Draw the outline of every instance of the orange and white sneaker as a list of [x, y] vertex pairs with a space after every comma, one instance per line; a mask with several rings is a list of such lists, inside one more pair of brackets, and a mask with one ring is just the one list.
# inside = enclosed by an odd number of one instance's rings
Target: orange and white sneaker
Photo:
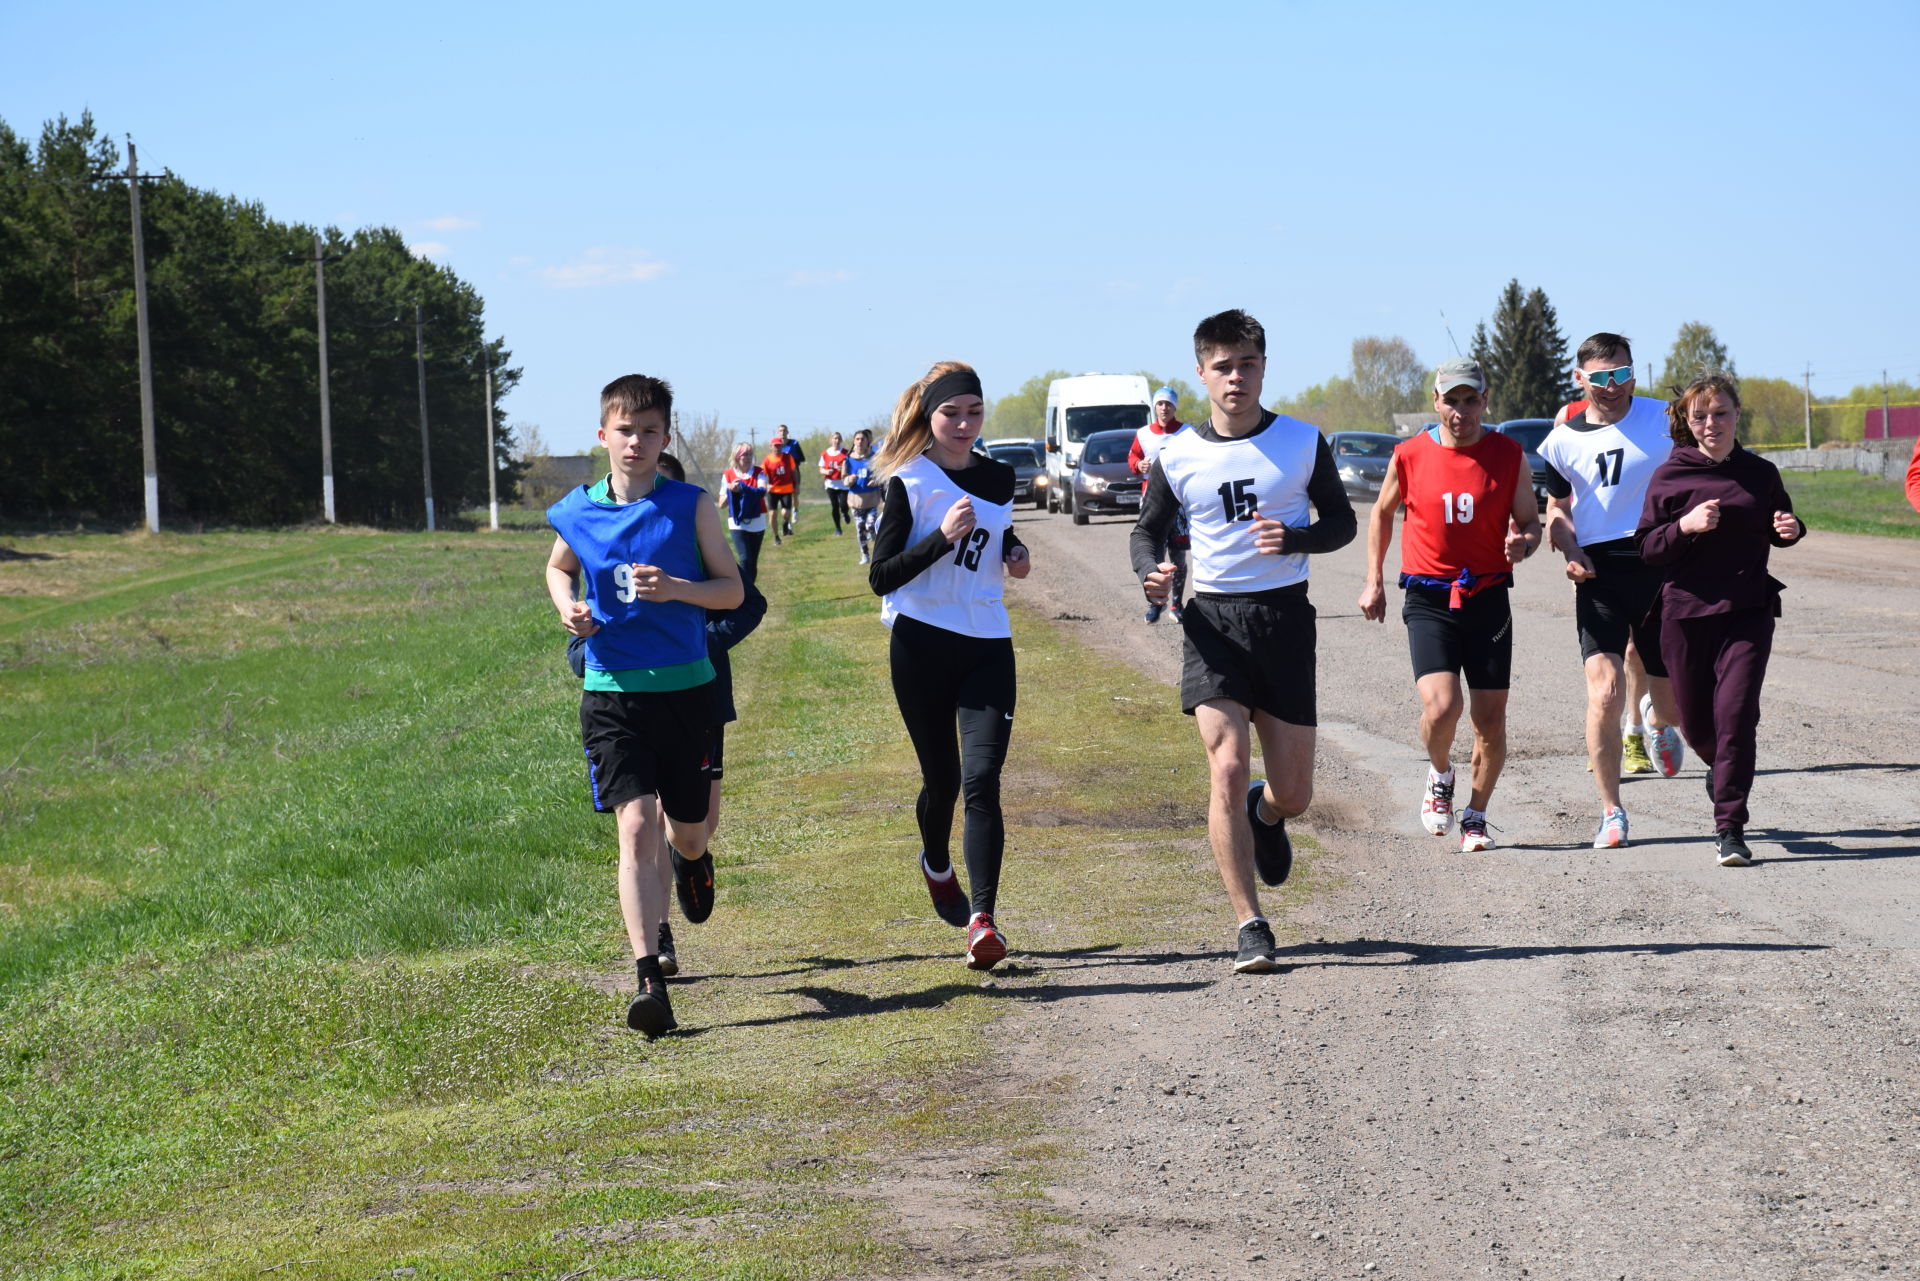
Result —
[[968, 943], [965, 962], [970, 969], [989, 971], [1007, 955], [1007, 942], [989, 914], [982, 912], [973, 915], [968, 925]]
[[1421, 810], [1421, 822], [1428, 834], [1443, 835], [1451, 830], [1453, 823], [1453, 808], [1452, 803], [1454, 784], [1451, 780], [1443, 781], [1440, 775], [1429, 767], [1429, 775]]
[[1463, 852], [1481, 852], [1495, 848], [1495, 842], [1489, 833], [1487, 815], [1483, 812], [1467, 807], [1462, 809], [1460, 819], [1460, 830], [1461, 848]]
[[1623, 808], [1616, 807], [1605, 810], [1600, 824], [1592, 841], [1592, 849], [1623, 848], [1629, 846], [1627, 813]]

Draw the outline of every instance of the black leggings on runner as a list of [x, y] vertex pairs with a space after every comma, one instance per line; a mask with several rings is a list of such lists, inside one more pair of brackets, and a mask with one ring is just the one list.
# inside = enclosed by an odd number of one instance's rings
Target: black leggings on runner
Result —
[[836, 534], [841, 533], [843, 522], [851, 525], [852, 519], [848, 504], [848, 493], [845, 489], [829, 488], [825, 491], [829, 498]]
[[741, 570], [743, 583], [753, 585], [757, 575], [757, 565], [765, 531], [751, 531], [734, 528], [729, 530]]
[[973, 911], [993, 913], [1004, 849], [1004, 826], [1000, 802], [1000, 778], [1013, 726], [1016, 678], [1012, 639], [967, 637], [902, 615], [894, 621], [890, 646], [891, 674], [896, 697], [924, 778], [915, 811], [929, 867], [938, 873], [950, 865], [949, 845], [955, 802], [964, 796], [963, 851]]

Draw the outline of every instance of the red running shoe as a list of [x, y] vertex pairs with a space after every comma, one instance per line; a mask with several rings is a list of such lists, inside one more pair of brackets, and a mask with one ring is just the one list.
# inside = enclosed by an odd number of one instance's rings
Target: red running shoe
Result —
[[968, 925], [968, 945], [965, 962], [970, 969], [989, 971], [1007, 955], [1007, 943], [989, 914], [975, 913]]
[[970, 904], [960, 888], [956, 872], [952, 865], [941, 875], [930, 870], [923, 850], [919, 860], [934, 909], [942, 920], [958, 929], [968, 924]]

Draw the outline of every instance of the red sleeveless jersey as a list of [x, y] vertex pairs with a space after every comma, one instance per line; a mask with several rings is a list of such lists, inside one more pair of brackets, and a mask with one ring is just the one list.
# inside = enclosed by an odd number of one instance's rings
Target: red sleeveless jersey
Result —
[[1504, 547], [1524, 451], [1513, 438], [1489, 430], [1474, 446], [1455, 449], [1443, 446], [1426, 430], [1399, 444], [1392, 457], [1407, 515], [1402, 530], [1402, 573], [1426, 577], [1453, 578], [1463, 569], [1479, 576], [1512, 571]]

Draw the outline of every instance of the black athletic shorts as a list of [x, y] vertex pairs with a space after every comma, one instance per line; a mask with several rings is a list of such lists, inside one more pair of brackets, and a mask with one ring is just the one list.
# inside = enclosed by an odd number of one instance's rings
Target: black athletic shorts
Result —
[[1316, 612], [1302, 583], [1254, 595], [1196, 594], [1185, 607], [1181, 697], [1183, 710], [1191, 714], [1200, 703], [1217, 699], [1228, 699], [1292, 724], [1310, 727], [1317, 725], [1316, 683]]
[[1406, 627], [1415, 680], [1436, 672], [1463, 673], [1468, 688], [1479, 690], [1507, 690], [1510, 686], [1513, 632], [1508, 585], [1502, 584], [1484, 589], [1464, 601], [1460, 610], [1449, 610], [1450, 590], [1409, 587], [1405, 590], [1402, 615]]
[[1595, 568], [1596, 578], [1575, 584], [1575, 614], [1583, 661], [1597, 654], [1623, 655], [1631, 637], [1650, 676], [1666, 677], [1667, 672], [1659, 651], [1658, 618], [1654, 609], [1665, 572], [1641, 560], [1632, 539], [1619, 539], [1582, 548]]
[[725, 725], [716, 723], [711, 732], [709, 749], [705, 762], [705, 775], [711, 781], [720, 781], [723, 777], [723, 754]]
[[706, 765], [717, 719], [712, 684], [708, 683], [683, 690], [656, 692], [583, 691], [580, 712], [583, 747], [587, 758], [594, 809], [609, 813], [624, 803], [652, 794], [658, 796], [662, 810], [678, 823], [704, 822], [708, 812], [709, 782]]
[[795, 508], [795, 493], [789, 492], [785, 493], [769, 492], [767, 496], [767, 505], [769, 510], [780, 509], [791, 511]]

